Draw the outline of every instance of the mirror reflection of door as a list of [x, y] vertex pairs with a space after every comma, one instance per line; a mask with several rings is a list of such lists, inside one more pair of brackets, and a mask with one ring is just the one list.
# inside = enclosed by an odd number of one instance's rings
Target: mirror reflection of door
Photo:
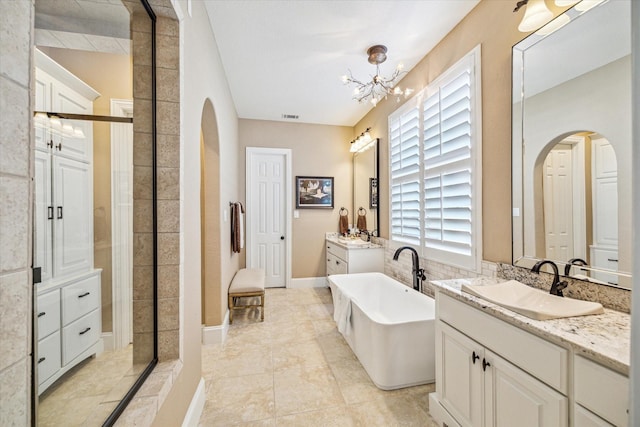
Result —
[[[571, 145], [559, 143], [548, 154], [544, 164], [543, 194], [545, 241], [546, 254], [545, 259], [570, 259], [574, 257], [573, 232], [573, 193], [572, 166]], [[579, 215], [580, 211], [575, 213]]]
[[[617, 271], [618, 231], [618, 216], [617, 161], [614, 149], [607, 139], [597, 133], [583, 132], [568, 137], [554, 145], [544, 159], [542, 169], [542, 193], [544, 258], [557, 260], [584, 259], [591, 268]], [[593, 279], [610, 283], [617, 281], [615, 275], [594, 271], [589, 275]], [[572, 275], [586, 275], [579, 267], [573, 267], [571, 271]]]

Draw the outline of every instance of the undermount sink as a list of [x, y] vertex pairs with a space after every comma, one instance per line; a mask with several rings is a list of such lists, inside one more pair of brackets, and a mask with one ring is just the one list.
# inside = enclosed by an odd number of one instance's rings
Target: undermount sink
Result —
[[462, 291], [476, 296], [533, 319], [538, 320], [544, 320], [605, 313], [600, 303], [559, 297], [531, 287], [514, 280], [490, 285], [462, 285]]

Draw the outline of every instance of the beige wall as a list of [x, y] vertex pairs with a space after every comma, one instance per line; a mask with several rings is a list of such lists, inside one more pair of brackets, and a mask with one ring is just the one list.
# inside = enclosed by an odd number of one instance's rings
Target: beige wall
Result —
[[[229, 201], [241, 199], [237, 180], [238, 172], [237, 116], [203, 2], [191, 2], [192, 13], [188, 15], [187, 0], [179, 0], [178, 4], [184, 13], [184, 18], [180, 23], [180, 44], [177, 43], [177, 26], [171, 35], [166, 34], [158, 39], [158, 56], [171, 56], [181, 64], [179, 109], [174, 111], [180, 115], [180, 155], [172, 159], [180, 166], [180, 290], [180, 357], [183, 367], [168, 393], [153, 424], [157, 426], [176, 426], [181, 424], [201, 378], [201, 337], [202, 329], [201, 298], [201, 262], [200, 155], [200, 145], [203, 111], [206, 101], [210, 99], [215, 116], [219, 146], [220, 169], [219, 190], [222, 211]], [[230, 252], [221, 251], [220, 300], [226, 302], [226, 292], [231, 279], [239, 267], [239, 255], [232, 256]], [[160, 13], [171, 6], [168, 0], [153, 0], [154, 10]], [[230, 239], [227, 232], [220, 235], [221, 248], [230, 248]], [[180, 50], [174, 50], [179, 44]], [[157, 7], [161, 2], [163, 7]]]
[[349, 142], [353, 139], [353, 131], [352, 127], [307, 124], [243, 119], [239, 121], [240, 163], [238, 170], [238, 181], [243, 194], [245, 186], [245, 157], [246, 147], [288, 148], [292, 150], [292, 179], [289, 187], [295, 200], [294, 176], [325, 176], [334, 177], [334, 209], [299, 209], [299, 218], [292, 218], [292, 278], [321, 277], [325, 275], [326, 265], [324, 254], [324, 233], [338, 231], [338, 214], [340, 207], [345, 207], [351, 211], [352, 199], [352, 159]]
[[[103, 332], [113, 331], [112, 318], [112, 247], [111, 224], [111, 165], [110, 124], [106, 122], [93, 122], [93, 167], [94, 199], [93, 203], [94, 217], [94, 267], [101, 268], [102, 326]], [[110, 106], [111, 99], [132, 99], [132, 80], [131, 57], [127, 55], [122, 55], [54, 48], [41, 48], [39, 49], [101, 94], [93, 103], [93, 115], [111, 115]]]
[[[512, 13], [513, 5], [503, 1], [483, 0], [402, 80], [402, 86], [413, 87], [418, 92], [477, 45], [481, 44], [482, 106], [482, 164], [482, 201], [483, 259], [496, 262], [511, 262], [511, 66], [511, 47], [526, 35], [516, 29], [523, 15], [524, 8], [518, 13]], [[387, 121], [389, 114], [398, 108], [394, 98], [380, 103], [355, 126], [356, 133], [362, 132], [366, 127], [372, 127], [372, 136], [381, 138], [380, 197], [384, 201], [389, 199], [388, 148], [388, 130]], [[381, 211], [381, 236], [389, 237], [389, 217], [388, 204], [383, 204]]]

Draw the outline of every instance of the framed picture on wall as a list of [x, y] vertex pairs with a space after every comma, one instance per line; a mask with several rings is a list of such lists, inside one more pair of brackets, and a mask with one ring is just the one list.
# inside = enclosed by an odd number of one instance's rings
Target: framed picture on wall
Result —
[[370, 208], [377, 208], [378, 206], [378, 179], [376, 178], [370, 178], [369, 181]]
[[296, 176], [296, 208], [334, 208], [334, 195], [333, 191], [334, 185], [334, 177]]

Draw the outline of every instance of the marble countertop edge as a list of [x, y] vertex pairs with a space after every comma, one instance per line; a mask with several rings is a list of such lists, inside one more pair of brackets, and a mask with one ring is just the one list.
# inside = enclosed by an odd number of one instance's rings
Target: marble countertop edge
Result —
[[573, 349], [576, 354], [580, 354], [605, 366], [615, 371], [628, 375], [630, 362], [630, 314], [604, 308], [604, 314], [583, 316], [546, 320], [534, 320], [476, 296], [461, 291], [462, 284], [473, 285], [484, 285], [493, 284], [504, 281], [504, 279], [488, 278], [436, 280], [429, 282], [438, 290], [479, 310], [549, 341]]

